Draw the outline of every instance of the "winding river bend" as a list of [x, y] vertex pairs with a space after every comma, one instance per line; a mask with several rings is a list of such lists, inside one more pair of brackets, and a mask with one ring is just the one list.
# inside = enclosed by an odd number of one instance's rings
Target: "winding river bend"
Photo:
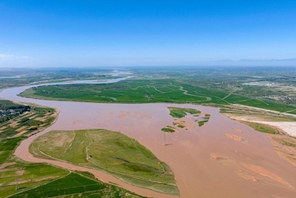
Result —
[[[102, 171], [78, 166], [63, 162], [36, 158], [29, 153], [29, 144], [39, 136], [52, 130], [70, 130], [102, 128], [119, 132], [136, 139], [155, 154], [160, 160], [166, 162], [174, 172], [181, 197], [188, 198], [227, 197], [296, 197], [296, 168], [278, 156], [271, 145], [270, 140], [266, 135], [256, 132], [249, 127], [228, 118], [219, 113], [219, 109], [205, 106], [185, 104], [112, 104], [58, 101], [52, 101], [24, 98], [17, 96], [21, 91], [34, 86], [25, 86], [23, 87], [11, 88], [1, 91], [0, 98], [51, 107], [59, 110], [59, 117], [55, 123], [43, 131], [24, 140], [16, 150], [15, 155], [23, 160], [31, 162], [43, 162], [71, 170], [87, 171], [95, 175], [95, 177], [105, 182], [113, 182], [124, 188], [144, 196], [153, 197], [179, 197], [159, 193], [128, 184]], [[169, 114], [168, 106], [195, 108], [211, 115], [210, 121], [203, 127], [199, 127], [189, 116], [186, 121], [191, 125], [187, 130], [180, 130], [176, 133], [166, 135], [168, 146], [163, 146], [163, 134], [160, 129], [165, 126], [172, 125], [173, 119]], [[124, 79], [109, 80], [107, 83], [117, 82]], [[92, 83], [83, 81], [79, 83]]]

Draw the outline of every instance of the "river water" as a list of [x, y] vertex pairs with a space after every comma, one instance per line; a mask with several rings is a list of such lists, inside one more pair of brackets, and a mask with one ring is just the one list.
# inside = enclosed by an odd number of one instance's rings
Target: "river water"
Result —
[[[274, 150], [268, 137], [264, 134], [256, 132], [248, 126], [232, 120], [219, 113], [219, 108], [187, 104], [114, 104], [54, 101], [25, 98], [16, 96], [27, 88], [41, 85], [35, 85], [5, 89], [0, 93], [0, 97], [5, 99], [51, 107], [59, 110], [59, 117], [53, 125], [43, 131], [24, 140], [16, 150], [14, 154], [25, 161], [34, 162], [43, 162], [72, 170], [88, 171], [92, 173], [99, 179], [105, 182], [113, 182], [124, 188], [145, 196], [154, 197], [178, 197], [163, 194], [130, 185], [110, 175], [98, 170], [76, 166], [68, 163], [51, 160], [35, 158], [29, 152], [29, 144], [39, 136], [52, 130], [70, 130], [102, 128], [120, 132], [138, 140], [142, 144], [149, 149], [162, 161], [168, 164], [173, 171], [180, 191], [180, 197], [188, 198], [227, 197], [295, 197], [296, 177], [296, 168], [278, 156]], [[169, 114], [168, 106], [192, 108], [198, 109], [205, 113], [211, 113], [210, 121], [202, 128], [188, 116], [185, 120], [188, 125], [188, 130], [180, 129], [177, 133], [167, 134], [166, 139], [167, 146], [163, 146], [163, 135], [162, 128], [173, 123], [173, 119]], [[127, 78], [111, 80], [102, 83], [114, 83]], [[89, 83], [87, 80], [73, 83]]]

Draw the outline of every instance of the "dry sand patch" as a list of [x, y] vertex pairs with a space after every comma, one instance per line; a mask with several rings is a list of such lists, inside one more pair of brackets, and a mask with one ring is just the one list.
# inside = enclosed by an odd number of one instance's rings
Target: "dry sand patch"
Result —
[[220, 160], [227, 160], [230, 158], [225, 156], [214, 154], [216, 153], [211, 153], [210, 156], [214, 159], [219, 161]]
[[16, 174], [20, 176], [21, 175], [23, 175], [25, 171], [23, 170], [18, 170], [20, 171], [16, 171]]
[[[13, 128], [17, 126], [19, 123], [15, 121], [12, 122], [8, 125]], [[5, 127], [4, 126], [4, 128], [5, 128]]]
[[232, 128], [237, 132], [242, 133], [244, 131], [238, 128]]
[[195, 125], [193, 124], [188, 124], [188, 128], [193, 129], [195, 128]]
[[16, 130], [17, 132], [21, 132], [29, 127], [26, 126], [23, 126], [21, 127]]
[[267, 121], [263, 118], [255, 116], [240, 116], [229, 114], [224, 114], [230, 118], [240, 121], [244, 121], [256, 123], [269, 125], [277, 128], [292, 136], [296, 137], [296, 122], [292, 122], [274, 121]]
[[33, 120], [35, 120], [43, 122], [46, 120], [46, 117], [38, 117]]
[[247, 140], [242, 137], [237, 135], [226, 133], [225, 134], [226, 136], [231, 139], [237, 142], [245, 142], [243, 141]]
[[287, 161], [295, 166], [296, 166], [296, 148], [285, 145], [282, 144], [281, 141], [284, 141], [282, 140], [296, 144], [296, 141], [293, 141], [294, 139], [283, 136], [274, 135], [270, 135], [271, 141], [271, 143], [273, 146], [278, 155], [283, 159]]
[[78, 120], [74, 120], [74, 125], [77, 125], [82, 123]]
[[174, 118], [173, 125], [183, 129], [185, 130], [189, 130], [188, 129], [186, 125], [185, 121], [184, 121], [180, 119], [175, 119]]
[[125, 114], [121, 114], [117, 116], [119, 117], [117, 118], [124, 119], [129, 117]]
[[253, 175], [242, 170], [235, 171], [235, 173], [240, 177], [247, 180], [255, 182], [259, 180]]
[[6, 128], [6, 126], [4, 126], [0, 128], [0, 131]]
[[253, 164], [249, 164], [241, 162], [239, 164], [243, 167], [253, 172], [265, 177], [272, 179], [272, 180], [282, 184], [289, 188], [294, 189], [296, 189], [293, 186], [283, 179], [277, 175], [260, 166], [255, 165]]

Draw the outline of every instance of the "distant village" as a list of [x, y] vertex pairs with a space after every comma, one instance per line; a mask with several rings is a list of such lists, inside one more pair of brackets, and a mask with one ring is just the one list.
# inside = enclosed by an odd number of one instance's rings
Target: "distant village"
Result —
[[26, 106], [18, 105], [19, 106], [15, 106], [10, 108], [8, 107], [9, 108], [4, 108], [0, 109], [0, 123], [7, 121], [21, 114], [22, 114], [27, 111], [30, 111], [31, 107], [30, 106]]

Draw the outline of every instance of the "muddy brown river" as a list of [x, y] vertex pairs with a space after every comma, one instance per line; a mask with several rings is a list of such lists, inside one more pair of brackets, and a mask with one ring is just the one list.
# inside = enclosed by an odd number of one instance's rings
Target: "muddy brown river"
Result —
[[[18, 97], [17, 95], [28, 87], [5, 89], [0, 93], [0, 97], [14, 101], [29, 102], [58, 109], [60, 111], [57, 121], [51, 126], [43, 131], [24, 140], [16, 150], [14, 154], [25, 161], [34, 162], [42, 162], [72, 170], [88, 171], [92, 173], [99, 179], [105, 182], [113, 182], [124, 188], [144, 196], [155, 197], [212, 198], [228, 198], [233, 197], [246, 198], [255, 197], [296, 198], [296, 167], [279, 157], [273, 148], [269, 136], [257, 132], [247, 126], [232, 120], [219, 113], [219, 109], [210, 107], [186, 104], [111, 104], [76, 102], [52, 101], [41, 100]], [[180, 192], [180, 196], [166, 195], [130, 185], [108, 174], [98, 170], [76, 166], [65, 162], [35, 158], [29, 152], [29, 144], [39, 136], [52, 130], [64, 130], [95, 129], [101, 128], [120, 132], [132, 138], [136, 139], [143, 145], [149, 149], [162, 161], [168, 164], [174, 172], [176, 181]], [[211, 114], [210, 122], [201, 127], [188, 116], [185, 120], [189, 130], [181, 129], [176, 133], [166, 135], [166, 146], [163, 145], [163, 133], [160, 128], [173, 124], [173, 119], [169, 114], [168, 106], [194, 108]]]

